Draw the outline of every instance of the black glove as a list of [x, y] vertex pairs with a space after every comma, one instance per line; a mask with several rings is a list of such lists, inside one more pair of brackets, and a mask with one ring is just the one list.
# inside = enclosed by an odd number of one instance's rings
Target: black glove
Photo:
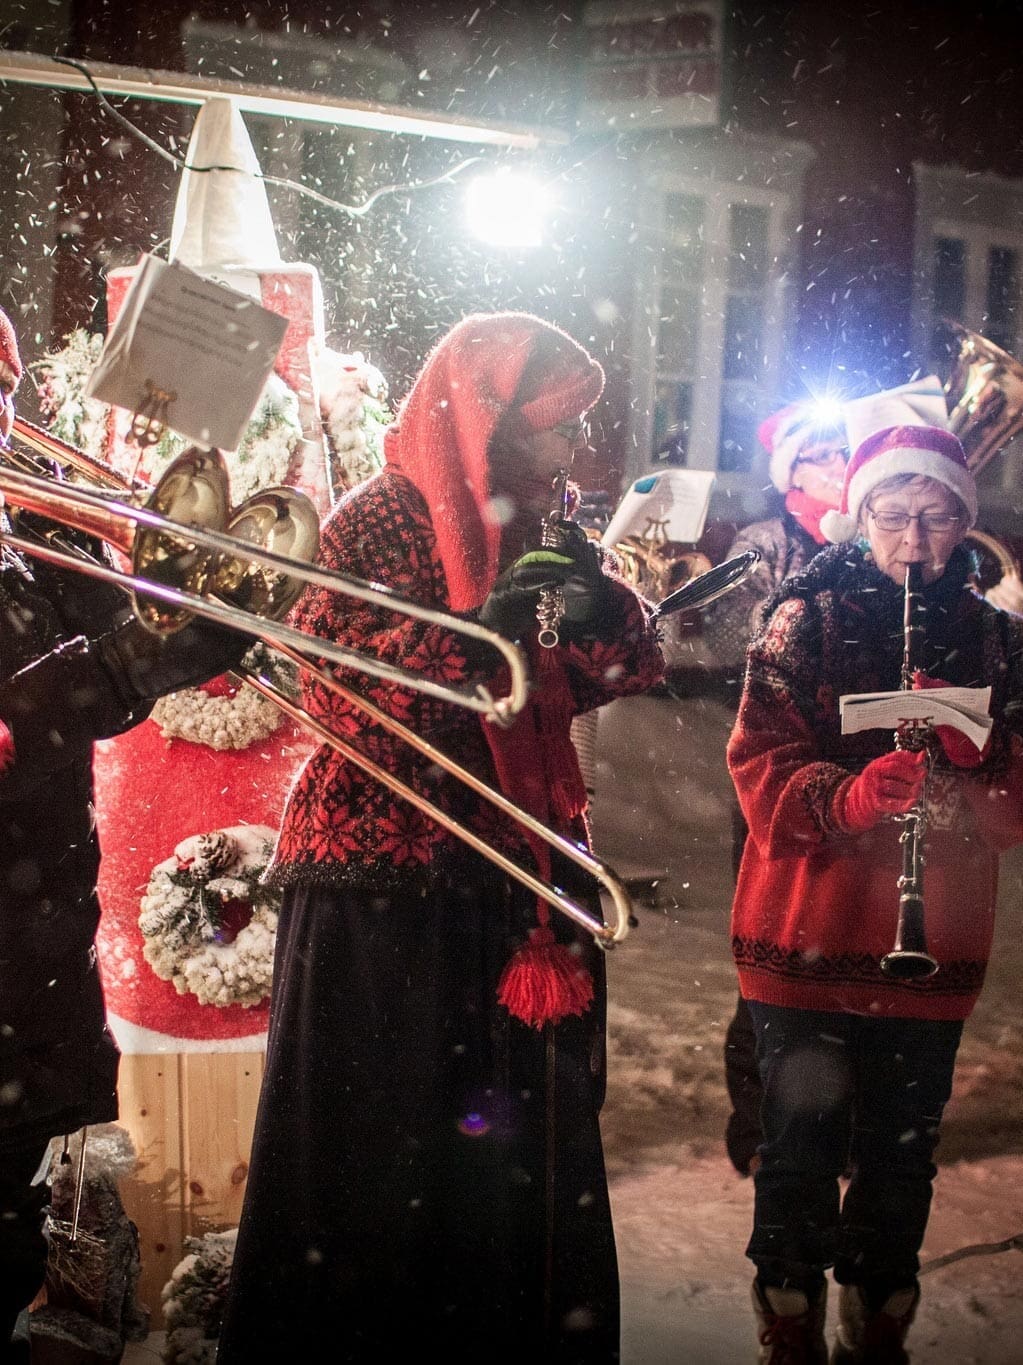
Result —
[[164, 636], [154, 634], [133, 617], [94, 642], [100, 659], [127, 702], [154, 700], [170, 693], [197, 686], [237, 666], [254, 641], [250, 635], [197, 618], [175, 633]]
[[588, 627], [603, 616], [607, 610], [612, 592], [609, 581], [603, 573], [600, 550], [595, 542], [588, 538], [581, 527], [567, 521], [562, 523], [559, 529], [564, 541], [558, 548], [559, 552], [572, 557], [573, 567], [563, 582], [564, 612], [563, 621], [566, 626]]
[[599, 549], [574, 523], [564, 522], [560, 528], [563, 543], [555, 547], [532, 550], [520, 557], [500, 576], [478, 612], [481, 623], [511, 639], [522, 638], [535, 624], [539, 594], [546, 589], [561, 588], [565, 606], [563, 620], [570, 626], [588, 624], [599, 615], [610, 591], [609, 583], [602, 573]]

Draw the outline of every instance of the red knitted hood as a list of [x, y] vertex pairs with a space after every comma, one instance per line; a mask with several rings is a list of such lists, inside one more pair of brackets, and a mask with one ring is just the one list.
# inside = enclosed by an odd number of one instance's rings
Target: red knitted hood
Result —
[[493, 586], [497, 573], [500, 526], [490, 511], [489, 445], [499, 425], [518, 432], [547, 430], [582, 414], [595, 404], [603, 389], [604, 371], [566, 332], [528, 313], [470, 314], [448, 332], [428, 356], [395, 421], [385, 434], [386, 463], [399, 468], [427, 500], [446, 577], [451, 608], [459, 612], [477, 607]]

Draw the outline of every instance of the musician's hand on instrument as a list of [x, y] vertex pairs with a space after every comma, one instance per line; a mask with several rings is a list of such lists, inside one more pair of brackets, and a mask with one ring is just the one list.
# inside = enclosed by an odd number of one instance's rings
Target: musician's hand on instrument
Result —
[[[990, 748], [990, 734], [983, 749], [979, 749], [972, 740], [954, 727], [946, 725], [935, 725], [934, 731], [949, 762], [954, 766], [966, 769], [977, 767], [986, 758]], [[941, 679], [937, 679], [919, 671], [913, 673], [912, 685], [914, 690], [922, 690], [948, 687], [953, 685]]]
[[536, 612], [539, 595], [544, 590], [561, 587], [574, 570], [575, 560], [570, 552], [562, 552], [560, 548], [543, 548], [526, 552], [499, 576], [492, 590], [479, 609], [478, 618], [482, 624], [512, 640], [520, 638], [536, 623]]
[[609, 581], [603, 572], [600, 551], [596, 543], [587, 537], [582, 529], [573, 523], [562, 523], [564, 540], [557, 550], [572, 557], [573, 566], [562, 585], [564, 604], [563, 622], [569, 626], [587, 626], [605, 614], [611, 589]]
[[198, 686], [238, 666], [254, 639], [246, 634], [205, 620], [195, 619], [174, 634], [163, 636], [154, 634], [133, 617], [95, 642], [100, 659], [128, 702], [151, 701], [174, 692]]
[[863, 833], [877, 825], [886, 816], [902, 814], [910, 810], [922, 792], [926, 774], [926, 755], [924, 751], [895, 750], [868, 763], [861, 773], [841, 784], [836, 795], [836, 815], [839, 826], [849, 833]]

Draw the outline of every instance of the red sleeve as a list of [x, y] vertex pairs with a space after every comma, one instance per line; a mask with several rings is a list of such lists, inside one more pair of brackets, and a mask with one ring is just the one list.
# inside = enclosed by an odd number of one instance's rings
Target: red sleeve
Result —
[[590, 711], [615, 699], [642, 693], [655, 685], [664, 678], [665, 664], [653, 618], [653, 607], [636, 593], [620, 575], [610, 569], [609, 562], [605, 557], [604, 570], [612, 588], [613, 596], [608, 629], [602, 630], [597, 638], [566, 640], [563, 654], [578, 712]]
[[993, 778], [965, 777], [963, 783], [965, 796], [974, 813], [980, 833], [999, 854], [1023, 842], [1023, 737], [1013, 734], [1010, 739], [1010, 760], [1007, 772]]
[[839, 765], [823, 760], [810, 718], [820, 651], [808, 637], [807, 605], [799, 599], [791, 599], [781, 604], [750, 649], [746, 679], [735, 724], [726, 751], [728, 766], [750, 835], [765, 858], [797, 857], [839, 830], [833, 815], [836, 791], [850, 775]]

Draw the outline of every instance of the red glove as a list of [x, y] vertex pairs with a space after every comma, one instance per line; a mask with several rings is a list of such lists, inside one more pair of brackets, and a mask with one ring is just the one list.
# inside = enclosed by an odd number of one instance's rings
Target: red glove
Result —
[[926, 775], [926, 755], [924, 751], [897, 750], [869, 762], [860, 774], [850, 779], [838, 789], [838, 822], [848, 833], [859, 834], [873, 828], [884, 816], [904, 813], [912, 807], [922, 790]]
[[[973, 741], [952, 726], [938, 725], [933, 728], [948, 759], [954, 766], [962, 768], [972, 768], [978, 766], [987, 755], [990, 747], [990, 734], [983, 749], [979, 750]], [[926, 674], [916, 670], [913, 675], [913, 690], [922, 690], [952, 686], [941, 679], [931, 678]]]

